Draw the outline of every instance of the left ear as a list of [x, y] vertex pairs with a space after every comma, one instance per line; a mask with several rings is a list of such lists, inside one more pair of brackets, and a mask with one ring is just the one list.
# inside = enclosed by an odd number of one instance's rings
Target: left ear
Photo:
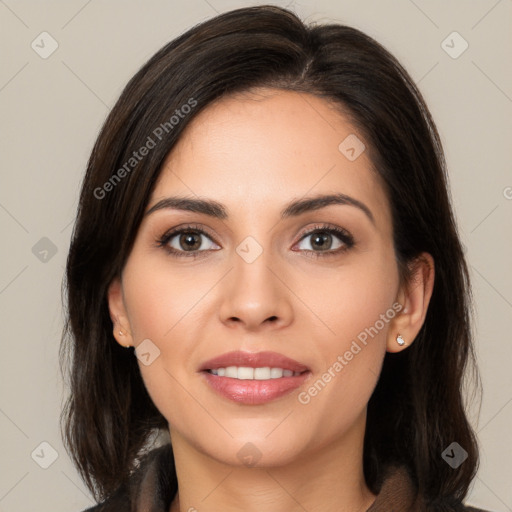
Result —
[[[434, 284], [435, 270], [434, 259], [429, 253], [423, 252], [410, 263], [411, 272], [411, 276], [409, 280], [401, 286], [397, 296], [396, 301], [403, 306], [396, 316], [390, 321], [390, 327], [388, 332], [387, 347], [387, 352], [398, 352], [403, 350], [412, 344], [420, 330], [424, 322], [432, 293]], [[406, 343], [402, 346], [396, 341], [399, 334]]]

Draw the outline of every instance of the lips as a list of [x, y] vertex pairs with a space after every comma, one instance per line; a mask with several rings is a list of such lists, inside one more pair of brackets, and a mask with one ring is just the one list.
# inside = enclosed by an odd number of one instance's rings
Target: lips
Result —
[[208, 386], [217, 394], [232, 402], [245, 405], [262, 405], [282, 397], [289, 394], [301, 386], [311, 378], [311, 372], [307, 371], [302, 373], [297, 376], [280, 378], [267, 380], [242, 380], [226, 377], [220, 377], [205, 371], [200, 373]]
[[275, 352], [265, 351], [254, 353], [243, 351], [232, 351], [209, 360], [203, 363], [198, 371], [214, 370], [220, 368], [224, 368], [232, 366], [255, 368], [267, 367], [276, 368], [281, 368], [284, 370], [289, 370], [302, 373], [309, 370], [307, 366], [283, 355]]
[[[312, 373], [307, 366], [283, 355], [275, 352], [262, 352], [254, 353], [239, 351], [234, 351], [222, 355], [205, 362], [200, 368], [200, 372], [206, 383], [214, 392], [233, 402], [246, 405], [261, 405], [291, 393], [311, 378]], [[251, 368], [258, 369], [254, 371], [254, 379], [245, 377], [241, 378], [238, 372], [238, 378], [233, 378], [226, 375], [236, 368], [246, 374]], [[271, 378], [262, 377], [256, 377], [257, 372], [262, 372]], [[269, 373], [271, 369], [284, 376], [273, 376]], [[223, 376], [219, 369], [223, 369]]]

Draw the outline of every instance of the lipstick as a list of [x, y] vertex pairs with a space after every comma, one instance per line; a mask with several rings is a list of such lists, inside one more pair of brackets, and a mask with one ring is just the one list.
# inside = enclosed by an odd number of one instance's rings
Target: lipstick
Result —
[[311, 376], [311, 372], [307, 366], [281, 354], [267, 351], [255, 353], [239, 351], [230, 352], [209, 360], [202, 364], [199, 370], [207, 383], [215, 392], [228, 399], [242, 404], [253, 405], [258, 405], [266, 403], [288, 394], [299, 387]]

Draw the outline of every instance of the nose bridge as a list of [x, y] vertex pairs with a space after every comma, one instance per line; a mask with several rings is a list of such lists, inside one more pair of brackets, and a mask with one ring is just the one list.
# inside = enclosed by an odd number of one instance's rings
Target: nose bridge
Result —
[[278, 271], [272, 263], [272, 250], [268, 247], [264, 248], [255, 238], [249, 236], [238, 245], [233, 256], [233, 268], [228, 279], [228, 285], [224, 291], [221, 308], [221, 317], [222, 321], [238, 320], [246, 325], [246, 327], [255, 328], [267, 320], [280, 324], [289, 321], [291, 313], [291, 307], [287, 293], [287, 289], [281, 281]]

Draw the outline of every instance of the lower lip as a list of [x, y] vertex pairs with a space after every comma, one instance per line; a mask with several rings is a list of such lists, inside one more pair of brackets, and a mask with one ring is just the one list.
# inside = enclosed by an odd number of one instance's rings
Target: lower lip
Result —
[[253, 405], [257, 405], [266, 403], [283, 396], [300, 387], [312, 372], [307, 371], [297, 376], [263, 380], [244, 380], [214, 375], [207, 371], [202, 371], [208, 384], [217, 392], [221, 395], [233, 401], [244, 404]]

